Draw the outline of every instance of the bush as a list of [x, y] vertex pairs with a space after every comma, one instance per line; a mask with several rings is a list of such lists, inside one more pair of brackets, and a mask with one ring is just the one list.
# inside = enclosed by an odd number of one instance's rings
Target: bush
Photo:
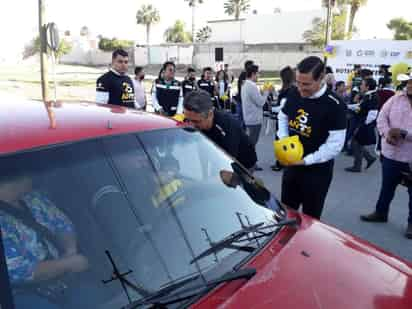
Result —
[[119, 40], [115, 38], [111, 39], [106, 38], [102, 37], [99, 42], [98, 47], [100, 50], [104, 51], [111, 52], [117, 49], [125, 49], [129, 48], [133, 46], [133, 41], [125, 40]]
[[[30, 43], [25, 46], [23, 54], [23, 59], [33, 56], [36, 54], [40, 53], [40, 40], [39, 36], [36, 36]], [[58, 49], [55, 54], [57, 61], [64, 55], [69, 53], [72, 49], [72, 44], [64, 39], [61, 39], [59, 45]], [[49, 47], [47, 47], [47, 51], [48, 55], [51, 55], [51, 51]]]

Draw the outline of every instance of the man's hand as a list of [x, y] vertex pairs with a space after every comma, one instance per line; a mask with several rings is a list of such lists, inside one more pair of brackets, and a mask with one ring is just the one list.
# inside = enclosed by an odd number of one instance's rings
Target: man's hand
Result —
[[89, 264], [87, 259], [85, 256], [78, 254], [65, 258], [65, 262], [67, 266], [68, 271], [75, 273], [83, 272], [89, 268]]
[[401, 131], [402, 133], [401, 129], [397, 128], [394, 128], [390, 129], [387, 135], [386, 140], [390, 145], [397, 145], [398, 143], [402, 138]]
[[290, 163], [283, 163], [281, 164], [288, 167], [293, 166], [303, 166], [305, 165], [305, 161], [303, 160], [301, 160], [296, 162]]

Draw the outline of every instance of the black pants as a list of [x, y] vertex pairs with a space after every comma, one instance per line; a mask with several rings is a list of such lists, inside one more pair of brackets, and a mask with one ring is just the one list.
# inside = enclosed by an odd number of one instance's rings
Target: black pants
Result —
[[354, 157], [354, 162], [353, 167], [360, 169], [362, 168], [362, 163], [364, 157], [367, 162], [370, 162], [376, 159], [374, 155], [371, 154], [367, 148], [359, 143], [356, 139], [357, 138], [353, 137], [351, 145], [352, 145], [352, 150]]
[[333, 162], [331, 161], [326, 163], [312, 166], [292, 167], [286, 168], [283, 174], [282, 183], [282, 203], [296, 210], [302, 205], [302, 209], [303, 213], [317, 219], [320, 219], [324, 205], [325, 200], [333, 177]]

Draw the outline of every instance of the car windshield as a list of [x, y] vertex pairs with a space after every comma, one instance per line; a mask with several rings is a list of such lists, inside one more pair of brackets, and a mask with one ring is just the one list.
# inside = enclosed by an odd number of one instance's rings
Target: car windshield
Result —
[[108, 137], [57, 146], [0, 157], [0, 223], [4, 255], [0, 257], [7, 266], [10, 285], [16, 308], [120, 308], [174, 283], [196, 276], [204, 280], [221, 276], [252, 253], [230, 248], [226, 248], [192, 263], [196, 256], [211, 247], [212, 241], [218, 241], [245, 226], [259, 223], [272, 224], [285, 213], [262, 184], [200, 133], [191, 129], [175, 128]]

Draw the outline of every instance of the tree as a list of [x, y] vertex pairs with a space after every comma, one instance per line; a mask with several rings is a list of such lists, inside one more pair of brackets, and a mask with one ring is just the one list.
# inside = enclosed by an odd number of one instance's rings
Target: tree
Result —
[[250, 8], [250, 0], [227, 0], [224, 4], [225, 13], [229, 15], [230, 16], [234, 16], [236, 20], [239, 20], [241, 12], [242, 13], [247, 13]]
[[411, 40], [412, 38], [412, 21], [408, 21], [402, 18], [393, 18], [387, 25], [387, 26], [390, 30], [394, 31], [394, 39], [397, 40]]
[[160, 16], [159, 12], [156, 8], [149, 4], [150, 5], [142, 5], [142, 6], [138, 11], [136, 15], [136, 18], [137, 24], [144, 25], [146, 28], [146, 35], [147, 45], [151, 44], [150, 43], [150, 34], [151, 26], [159, 22], [160, 20]]
[[206, 26], [202, 28], [198, 30], [198, 31], [196, 34], [196, 42], [198, 42], [202, 43], [206, 42], [210, 39], [212, 31], [212, 29], [208, 26]]
[[192, 30], [191, 35], [192, 33], [192, 38], [196, 37], [195, 36], [196, 27], [195, 23], [196, 11], [196, 7], [204, 2], [204, 0], [183, 0], [187, 2], [188, 2], [189, 7], [193, 8], [192, 9]]
[[111, 52], [117, 49], [126, 49], [131, 47], [134, 43], [133, 41], [125, 40], [120, 40], [115, 38], [111, 39], [105, 38], [106, 37], [101, 37], [98, 44], [98, 48], [103, 51], [110, 52]]
[[[33, 56], [36, 54], [40, 53], [40, 36], [36, 36], [30, 43], [26, 45], [23, 54], [23, 59]], [[57, 62], [64, 55], [69, 53], [72, 49], [72, 44], [64, 39], [61, 39], [57, 50], [55, 54]], [[51, 55], [51, 51], [49, 47], [47, 47], [47, 51], [48, 55]]]
[[80, 35], [82, 36], [86, 36], [86, 37], [90, 35], [90, 31], [88, 27], [86, 26], [82, 26], [84, 27], [81, 27], [80, 31]]
[[182, 20], [177, 20], [173, 26], [168, 28], [165, 32], [164, 35], [166, 42], [171, 43], [187, 43], [192, 42], [192, 37], [190, 33], [185, 30], [185, 24]]
[[358, 11], [361, 6], [365, 6], [367, 4], [367, 0], [348, 0], [347, 3], [348, 4], [350, 5], [350, 9], [349, 24], [347, 36], [350, 40], [351, 39], [354, 32], [354, 23], [355, 17]]
[[[325, 36], [326, 28], [326, 23], [324, 19], [319, 18], [315, 18], [312, 23], [312, 29], [304, 32], [303, 37], [305, 41], [317, 47], [322, 48], [325, 46], [325, 42], [326, 38]], [[341, 40], [345, 39], [345, 29], [347, 13], [346, 11], [341, 11], [341, 14], [332, 17], [332, 40]]]

